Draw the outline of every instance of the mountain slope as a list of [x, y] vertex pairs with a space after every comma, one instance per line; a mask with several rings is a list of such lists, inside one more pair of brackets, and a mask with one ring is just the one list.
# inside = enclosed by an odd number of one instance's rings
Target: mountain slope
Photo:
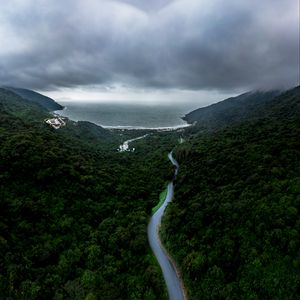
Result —
[[[51, 129], [49, 125], [45, 124], [45, 119], [54, 117], [47, 111], [47, 109], [37, 103], [27, 100], [16, 94], [16, 93], [6, 89], [0, 88], [0, 117], [2, 122], [2, 126], [11, 126], [10, 122], [16, 122], [16, 120], [28, 126], [31, 126], [47, 128], [47, 131]], [[116, 148], [120, 142], [120, 138], [117, 134], [113, 134], [112, 132], [92, 123], [80, 121], [81, 122], [75, 122], [68, 120], [65, 126], [60, 129], [56, 132], [56, 135], [66, 139], [71, 139], [74, 144], [78, 142], [98, 146], [110, 148]], [[11, 120], [6, 122], [3, 121], [8, 118]]]
[[6, 89], [0, 88], [0, 112], [3, 118], [5, 113], [20, 119], [20, 120], [33, 123], [33, 122], [37, 123], [42, 124], [44, 118], [49, 117], [49, 115], [45, 108], [36, 103], [27, 100], [18, 95], [13, 92]]
[[264, 105], [263, 109], [258, 116], [220, 130], [207, 133], [200, 131], [188, 139], [186, 143], [177, 148], [176, 153], [180, 166], [180, 170], [175, 190], [175, 198], [168, 209], [163, 224], [162, 234], [167, 247], [175, 257], [180, 267], [189, 292], [189, 299], [295, 299], [299, 296], [300, 268], [300, 133], [300, 88], [298, 87], [280, 95]]
[[7, 89], [15, 93], [25, 99], [29, 101], [31, 101], [37, 103], [45, 108], [49, 111], [52, 111], [64, 109], [62, 108], [64, 107], [57, 103], [52, 99], [48, 97], [34, 91], [26, 89], [10, 87], [5, 87], [5, 89]]
[[[55, 130], [43, 122], [44, 116], [49, 114], [42, 107], [22, 98], [10, 91], [0, 89], [0, 299], [166, 299], [166, 293], [161, 273], [150, 251], [147, 240], [147, 225], [152, 206], [156, 205], [158, 196], [171, 170], [167, 157], [150, 152], [134, 153], [118, 153], [104, 138], [113, 134], [95, 125], [69, 122], [64, 128]], [[160, 151], [156, 144], [155, 151]]]
[[298, 86], [281, 94], [274, 98], [270, 104], [270, 111], [269, 113], [267, 109], [268, 107], [269, 106], [265, 105], [261, 108], [265, 111], [265, 116], [274, 117], [280, 119], [284, 119], [288, 120], [292, 118], [293, 119], [297, 121], [299, 121], [300, 115], [300, 100], [299, 102], [300, 96], [300, 86]]
[[250, 92], [240, 95], [236, 97], [229, 98], [220, 102], [211, 105], [206, 107], [200, 108], [189, 113], [182, 118], [190, 124], [195, 123], [199, 127], [211, 129], [221, 128], [227, 125], [236, 123], [241, 122], [252, 117], [258, 118], [260, 114], [260, 107], [268, 103], [281, 93], [279, 91], [261, 92], [257, 91], [255, 92]]

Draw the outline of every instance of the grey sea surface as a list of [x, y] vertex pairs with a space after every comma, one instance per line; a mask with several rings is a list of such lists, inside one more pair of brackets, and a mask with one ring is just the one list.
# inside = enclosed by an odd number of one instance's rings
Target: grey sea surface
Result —
[[180, 118], [196, 107], [193, 107], [182, 104], [170, 105], [148, 105], [109, 103], [78, 101], [58, 101], [61, 105], [65, 106], [65, 110], [55, 112], [74, 121], [89, 121], [101, 126], [109, 128], [126, 128], [130, 129], [157, 128], [178, 127], [182, 127], [188, 124]]

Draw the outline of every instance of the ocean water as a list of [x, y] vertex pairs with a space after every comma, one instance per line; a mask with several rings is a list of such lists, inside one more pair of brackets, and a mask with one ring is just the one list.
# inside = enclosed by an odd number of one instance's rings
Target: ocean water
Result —
[[55, 112], [74, 121], [89, 121], [101, 126], [108, 128], [126, 128], [131, 129], [176, 127], [187, 126], [186, 122], [180, 118], [193, 109], [195, 109], [183, 104], [171, 106], [157, 105], [118, 104], [114, 103], [80, 102], [60, 101], [59, 103], [65, 106], [65, 110]]

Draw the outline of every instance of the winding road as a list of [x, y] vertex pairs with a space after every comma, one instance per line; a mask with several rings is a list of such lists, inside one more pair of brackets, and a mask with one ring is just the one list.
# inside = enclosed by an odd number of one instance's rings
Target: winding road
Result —
[[[168, 157], [171, 162], [175, 167], [173, 179], [168, 185], [167, 190], [167, 194], [165, 200], [161, 206], [153, 215], [150, 220], [148, 227], [148, 238], [150, 246], [162, 270], [170, 300], [186, 300], [183, 283], [180, 278], [179, 273], [174, 263], [163, 246], [159, 234], [159, 229], [161, 222], [162, 217], [167, 206], [172, 200], [174, 192], [174, 186], [173, 182], [176, 177], [178, 173], [179, 165], [177, 161], [173, 157], [171, 151], [168, 155]], [[125, 141], [119, 148], [118, 152], [130, 151], [129, 143], [146, 137], [148, 134]]]
[[173, 157], [171, 151], [167, 156], [175, 167], [174, 176], [172, 181], [168, 184], [167, 191], [167, 195], [165, 200], [161, 207], [158, 209], [152, 217], [148, 226], [148, 239], [153, 252], [157, 259], [162, 270], [164, 278], [166, 283], [169, 296], [169, 300], [184, 300], [186, 299], [182, 282], [179, 276], [174, 264], [168, 255], [166, 251], [161, 242], [159, 235], [159, 228], [161, 223], [161, 219], [168, 204], [168, 203], [172, 201], [174, 190], [173, 180], [176, 178], [178, 171], [179, 166], [177, 162]]

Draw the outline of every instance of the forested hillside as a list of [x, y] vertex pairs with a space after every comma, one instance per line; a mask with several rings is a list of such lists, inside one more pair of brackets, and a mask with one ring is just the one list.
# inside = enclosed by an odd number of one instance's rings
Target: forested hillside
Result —
[[299, 299], [300, 291], [300, 141], [300, 86], [276, 97], [272, 101], [261, 106], [259, 119], [251, 117], [238, 125], [227, 126], [223, 129], [208, 133], [193, 128], [193, 135], [183, 144], [176, 149], [176, 156], [181, 166], [175, 189], [175, 198], [168, 208], [163, 223], [162, 235], [167, 247], [175, 257], [180, 267], [191, 299]]
[[158, 196], [173, 170], [167, 159], [168, 143], [164, 144], [161, 136], [148, 136], [158, 143], [144, 148], [138, 146], [135, 153], [117, 153], [116, 148], [120, 136], [88, 123], [76, 123], [70, 122], [63, 128], [56, 130], [42, 121], [49, 114], [40, 107], [6, 90], [0, 90], [0, 264], [0, 299], [159, 299], [166, 299], [166, 293], [161, 273], [148, 246], [146, 228], [152, 209], [158, 200]]
[[268, 94], [252, 112], [244, 115], [238, 122], [224, 122], [215, 127], [195, 126], [183, 132], [149, 132], [147, 138], [134, 142], [135, 152], [119, 154], [116, 150], [121, 141], [143, 134], [147, 131], [109, 131], [91, 123], [67, 121], [66, 126], [56, 130], [43, 121], [50, 116], [47, 109], [4, 89], [0, 89], [0, 299], [166, 299], [167, 295], [160, 270], [149, 248], [146, 231], [152, 208], [157, 204], [158, 196], [172, 176], [172, 167], [166, 155], [178, 142], [179, 135], [184, 135], [184, 143], [176, 147], [175, 154], [180, 164], [179, 175], [175, 185], [175, 198], [168, 208], [163, 221], [162, 235], [167, 248], [175, 258], [181, 270], [190, 299], [298, 299], [300, 283], [300, 152], [300, 87], [278, 95]]
[[5, 87], [5, 89], [10, 90], [24, 99], [40, 105], [49, 111], [59, 110], [63, 109], [63, 107], [52, 99], [46, 96], [31, 90], [21, 88], [9, 87]]
[[38, 126], [38, 124], [42, 124], [43, 119], [49, 116], [46, 110], [41, 106], [24, 99], [23, 98], [8, 90], [0, 88], [0, 101], [1, 125], [4, 126], [8, 129], [12, 127], [10, 122], [20, 122]]
[[274, 98], [280, 94], [280, 91], [269, 91], [265, 92], [261, 91], [253, 91], [234, 97], [232, 97], [206, 107], [200, 108], [189, 113], [182, 118], [190, 124], [195, 123], [198, 131], [200, 127], [205, 130], [210, 129], [216, 129], [233, 124], [237, 124], [253, 118], [258, 118], [263, 115], [261, 111], [262, 107], [271, 103]]

